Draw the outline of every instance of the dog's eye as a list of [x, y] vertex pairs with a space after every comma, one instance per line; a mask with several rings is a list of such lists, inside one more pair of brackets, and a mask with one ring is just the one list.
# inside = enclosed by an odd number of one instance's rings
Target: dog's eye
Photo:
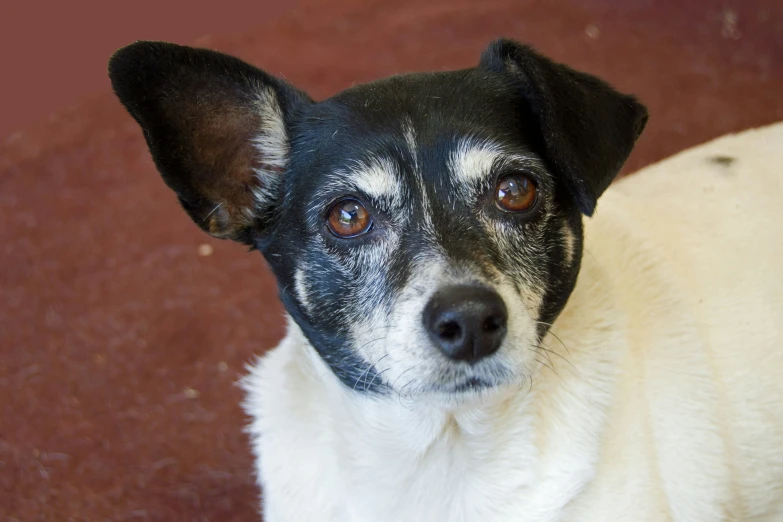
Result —
[[362, 234], [368, 231], [372, 225], [372, 221], [369, 213], [363, 205], [358, 201], [354, 199], [344, 199], [335, 203], [331, 208], [328, 214], [327, 224], [331, 232], [339, 237], [346, 238], [354, 237]]
[[537, 198], [537, 190], [533, 180], [529, 177], [522, 173], [515, 173], [501, 177], [498, 182], [496, 192], [496, 201], [499, 208], [506, 211], [513, 212], [521, 212], [529, 210], [535, 205]]

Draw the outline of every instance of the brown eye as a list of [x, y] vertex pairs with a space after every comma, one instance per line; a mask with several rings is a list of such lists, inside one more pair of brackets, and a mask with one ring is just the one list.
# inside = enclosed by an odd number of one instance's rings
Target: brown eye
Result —
[[514, 212], [521, 212], [529, 210], [533, 207], [537, 199], [537, 190], [533, 181], [526, 175], [519, 173], [514, 173], [502, 177], [498, 182], [496, 196], [497, 205], [503, 210]]
[[362, 234], [369, 230], [372, 224], [369, 212], [365, 208], [360, 202], [354, 199], [345, 199], [335, 203], [329, 211], [327, 223], [329, 228], [332, 233], [339, 237], [348, 238], [357, 236]]

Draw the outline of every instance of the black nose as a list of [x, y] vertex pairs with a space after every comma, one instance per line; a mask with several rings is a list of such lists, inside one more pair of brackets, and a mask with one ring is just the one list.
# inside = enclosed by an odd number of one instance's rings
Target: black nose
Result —
[[424, 325], [434, 343], [448, 358], [472, 363], [495, 352], [499, 347], [506, 333], [507, 310], [500, 296], [493, 291], [482, 287], [462, 285], [446, 287], [436, 292], [425, 308], [423, 316]]

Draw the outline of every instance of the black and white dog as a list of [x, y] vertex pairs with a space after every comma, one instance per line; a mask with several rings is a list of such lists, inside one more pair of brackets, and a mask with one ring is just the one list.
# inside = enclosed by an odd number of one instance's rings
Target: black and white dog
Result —
[[553, 62], [521, 44], [502, 39], [491, 44], [475, 68], [450, 72], [403, 75], [352, 88], [320, 103], [281, 80], [225, 54], [162, 43], [138, 42], [117, 52], [108, 68], [116, 94], [141, 126], [158, 169], [194, 222], [213, 235], [260, 249], [278, 280], [280, 296], [291, 318], [287, 337], [252, 368], [243, 383], [267, 522], [367, 522], [656, 521], [783, 520], [783, 188], [783, 125], [728, 137], [677, 156], [616, 185], [603, 196], [599, 213], [582, 225], [623, 164], [647, 122], [646, 108], [594, 77]]

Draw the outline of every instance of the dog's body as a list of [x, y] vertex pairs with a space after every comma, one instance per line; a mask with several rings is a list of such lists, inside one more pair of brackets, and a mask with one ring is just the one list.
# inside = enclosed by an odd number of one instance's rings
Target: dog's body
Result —
[[261, 249], [275, 274], [290, 318], [288, 337], [254, 366], [244, 383], [267, 521], [384, 522], [652, 521], [783, 520], [783, 335], [783, 242], [777, 225], [783, 221], [782, 125], [719, 140], [666, 161], [617, 184], [603, 197], [599, 212], [582, 229], [582, 214], [592, 215], [598, 198], [615, 176], [647, 121], [645, 108], [597, 79], [551, 62], [520, 44], [499, 40], [486, 51], [478, 67], [462, 71], [403, 76], [351, 89], [320, 103], [263, 72], [224, 55], [163, 44], [139, 43], [117, 53], [109, 69], [117, 94], [142, 127], [159, 170], [195, 222], [214, 235], [234, 239]]
[[556, 353], [537, 367], [530, 388], [507, 390], [482, 403], [444, 409], [397, 397], [365, 398], [343, 387], [314, 353], [293, 323], [284, 342], [260, 361], [244, 383], [251, 394], [246, 409], [255, 418], [251, 428], [267, 498], [268, 520], [380, 521], [654, 521], [783, 520], [783, 347], [783, 243], [779, 224], [783, 222], [783, 124], [720, 139], [688, 151], [620, 181], [606, 192], [597, 215], [586, 223], [586, 252], [576, 290], [543, 344]]

